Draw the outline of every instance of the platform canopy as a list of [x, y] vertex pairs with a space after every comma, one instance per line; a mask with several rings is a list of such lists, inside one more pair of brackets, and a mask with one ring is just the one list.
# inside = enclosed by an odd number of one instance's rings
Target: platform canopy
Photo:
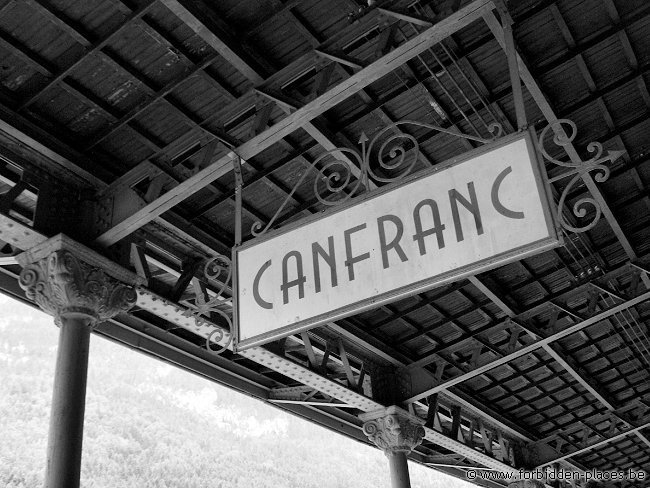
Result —
[[[253, 396], [362, 442], [369, 442], [359, 416], [395, 405], [424, 421], [424, 440], [408, 455], [411, 459], [462, 478], [470, 467], [508, 472], [555, 465], [568, 470], [642, 470], [650, 467], [650, 91], [650, 4], [645, 0], [383, 0], [369, 1], [337, 0], [0, 0], [0, 289], [24, 301], [17, 256], [61, 234], [95, 252], [112, 265], [139, 275], [135, 307], [95, 326], [94, 333]], [[232, 248], [250, 249], [271, 236], [392, 188], [434, 173], [517, 138], [526, 136], [540, 173], [550, 224], [540, 235], [547, 245], [480, 266], [375, 303], [366, 293], [363, 306], [235, 351], [233, 310], [238, 282], [232, 283]], [[383, 240], [365, 262], [403, 264], [399, 244], [437, 246], [492, 233], [494, 243], [509, 228], [482, 229], [469, 180], [458, 179], [429, 197], [439, 206], [441, 224], [436, 225], [434, 205], [407, 209], [430, 232], [424, 237], [409, 230], [385, 218]], [[516, 195], [536, 186], [516, 182], [506, 166], [490, 177], [493, 208], [517, 222]], [[267, 304], [299, 299], [301, 273], [294, 255], [287, 259], [284, 281], [281, 252], [274, 263], [276, 302], [260, 292]], [[305, 269], [320, 263], [321, 294], [331, 289], [332, 250], [324, 234], [315, 252], [302, 256]], [[338, 280], [352, 280], [344, 244], [358, 245], [351, 231], [337, 245]], [[541, 216], [533, 227], [514, 232], [512, 238], [540, 231]], [[480, 480], [484, 486], [503, 486], [504, 481]], [[647, 480], [612, 485], [650, 486]], [[500, 201], [499, 188], [515, 196]], [[332, 224], [335, 235], [350, 231]]]

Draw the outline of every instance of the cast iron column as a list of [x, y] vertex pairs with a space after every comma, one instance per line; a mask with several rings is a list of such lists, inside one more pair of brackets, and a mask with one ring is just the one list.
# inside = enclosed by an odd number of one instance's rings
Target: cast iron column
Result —
[[[23, 268], [19, 281], [28, 298], [35, 302], [47, 313], [54, 316], [55, 322], [60, 328], [50, 424], [45, 481], [45, 488], [79, 488], [89, 344], [91, 330], [94, 325], [130, 308], [136, 301], [135, 290], [110, 276], [104, 270], [89, 264], [68, 250], [60, 248], [60, 239], [36, 251], [21, 255]], [[91, 250], [85, 257], [95, 257]]]
[[410, 488], [410, 480], [407, 461], [407, 456], [423, 439], [425, 432], [422, 426], [425, 422], [421, 419], [398, 407], [392, 406], [381, 410], [359, 415], [360, 419], [364, 421], [363, 431], [376, 446], [383, 450], [389, 460], [389, 464], [392, 488]]

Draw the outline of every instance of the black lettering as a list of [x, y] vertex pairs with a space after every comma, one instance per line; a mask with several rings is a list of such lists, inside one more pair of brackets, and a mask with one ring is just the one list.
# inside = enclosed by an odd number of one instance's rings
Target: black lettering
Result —
[[506, 217], [513, 219], [522, 219], [525, 217], [524, 212], [514, 211], [505, 207], [501, 202], [499, 198], [499, 191], [502, 183], [506, 176], [512, 172], [512, 167], [510, 165], [497, 176], [492, 186], [491, 195], [491, 200], [494, 207], [498, 212]]
[[[294, 286], [298, 286], [299, 294], [299, 299], [304, 298], [304, 285], [306, 281], [306, 278], [303, 272], [302, 255], [297, 251], [291, 251], [284, 256], [282, 264], [282, 282], [281, 289], [283, 293], [283, 303], [286, 304], [289, 302], [289, 289]], [[297, 277], [296, 279], [289, 281], [288, 276], [288, 262], [291, 257], [295, 258]]]
[[[402, 262], [408, 261], [407, 257], [399, 243], [399, 242], [403, 235], [403, 224], [400, 218], [394, 215], [388, 215], [378, 217], [377, 221], [379, 233], [380, 245], [382, 257], [383, 267], [385, 269], [389, 267], [388, 252], [391, 248], [395, 250]], [[392, 222], [395, 226], [396, 229], [395, 236], [390, 243], [386, 243], [386, 237], [384, 223], [387, 222]]]
[[477, 235], [481, 235], [483, 230], [479, 207], [473, 182], [467, 183], [470, 201], [454, 189], [448, 190], [454, 224], [457, 240], [459, 242], [463, 241], [464, 237], [459, 215], [458, 205], [459, 201], [463, 207], [473, 214], [477, 231]]
[[349, 281], [353, 281], [355, 278], [354, 268], [354, 264], [363, 260], [369, 259], [370, 253], [368, 252], [355, 256], [352, 255], [352, 250], [351, 235], [356, 232], [360, 231], [366, 228], [368, 226], [364, 223], [344, 231], [344, 235], [346, 252], [346, 260], [344, 264], [348, 269]]
[[337, 284], [336, 262], [333, 236], [328, 236], [328, 252], [317, 242], [312, 243], [312, 251], [314, 275], [315, 291], [318, 294], [321, 290], [321, 283], [320, 274], [319, 255], [330, 268], [330, 272], [331, 286], [336, 288]]
[[254, 279], [253, 286], [253, 295], [254, 299], [259, 306], [265, 309], [273, 309], [273, 304], [264, 300], [261, 296], [259, 292], [259, 283], [263, 273], [271, 266], [271, 260], [267, 260], [261, 267], [258, 271]]
[[[442, 224], [437, 204], [433, 199], [425, 199], [418, 203], [414, 209], [413, 216], [416, 232], [413, 236], [413, 240], [418, 242], [420, 255], [426, 254], [425, 236], [426, 237], [435, 233], [437, 240], [438, 248], [441, 249], [445, 247], [443, 232], [446, 226]], [[431, 210], [434, 226], [426, 230], [423, 230], [421, 215], [421, 210], [424, 206], [428, 206]]]

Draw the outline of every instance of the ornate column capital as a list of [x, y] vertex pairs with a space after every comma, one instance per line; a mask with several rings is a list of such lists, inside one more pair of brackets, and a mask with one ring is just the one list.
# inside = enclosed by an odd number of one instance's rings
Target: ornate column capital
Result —
[[137, 275], [120, 267], [102, 256], [62, 235], [59, 235], [16, 257], [23, 268], [19, 278], [19, 285], [25, 290], [27, 298], [37, 303], [42, 310], [54, 317], [57, 325], [61, 325], [61, 319], [74, 317], [88, 319], [91, 325], [112, 318], [120, 312], [130, 309], [136, 303], [137, 295], [133, 285], [139, 282]]
[[364, 422], [363, 427], [364, 434], [387, 455], [399, 452], [409, 453], [422, 442], [425, 432], [423, 425], [425, 421], [396, 406], [392, 406], [373, 412], [362, 414], [358, 417]]

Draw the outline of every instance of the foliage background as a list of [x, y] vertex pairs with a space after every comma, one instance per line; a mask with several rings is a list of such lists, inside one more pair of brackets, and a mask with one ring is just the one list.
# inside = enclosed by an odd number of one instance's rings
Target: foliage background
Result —
[[[81, 486], [88, 488], [206, 487], [305, 488], [370, 488], [390, 486], [386, 459], [381, 452], [293, 416], [261, 402], [100, 338], [93, 336], [91, 342]], [[30, 488], [42, 486], [43, 482], [49, 413], [58, 331], [50, 317], [0, 294], [0, 486]], [[417, 488], [470, 488], [468, 483], [411, 463], [412, 487]]]

